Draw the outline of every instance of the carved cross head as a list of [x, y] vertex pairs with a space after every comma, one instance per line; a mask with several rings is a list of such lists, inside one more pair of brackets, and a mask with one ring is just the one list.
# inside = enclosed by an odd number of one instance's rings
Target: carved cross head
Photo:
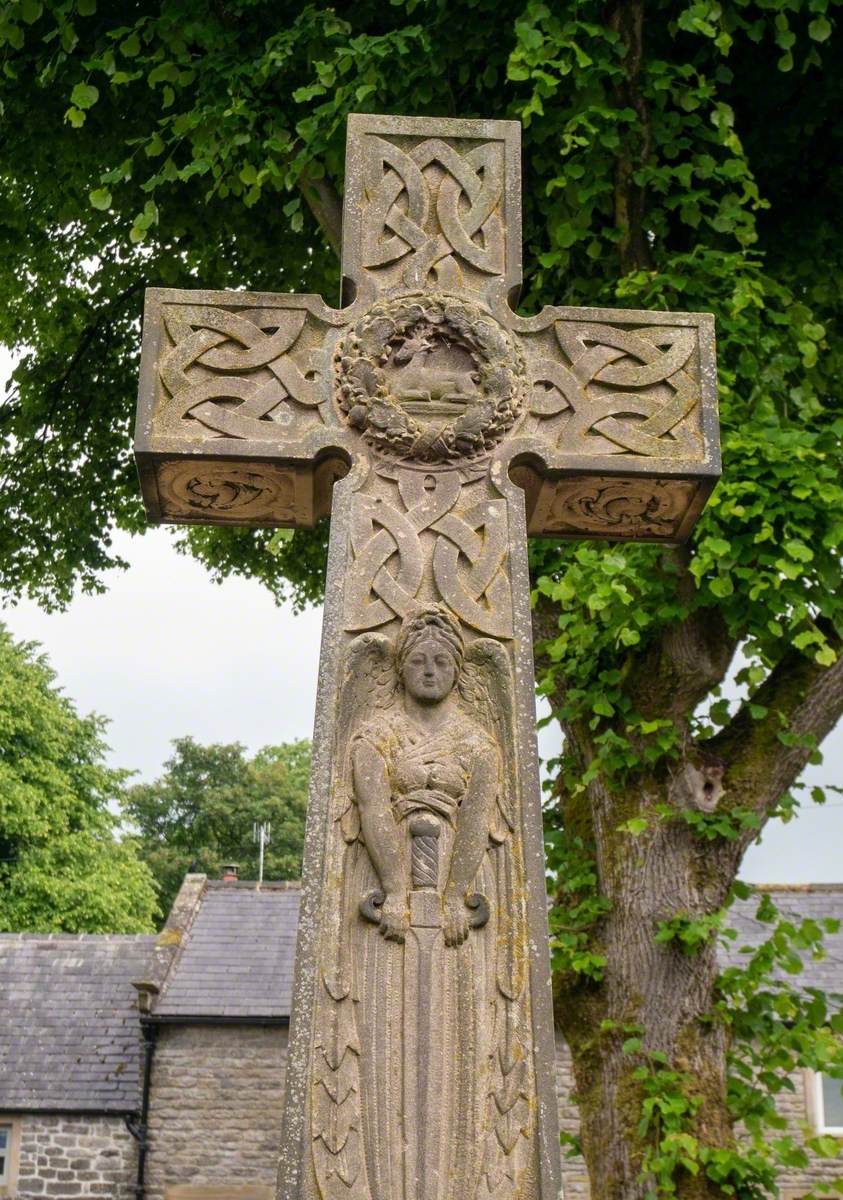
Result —
[[710, 315], [551, 307], [528, 319], [512, 312], [521, 279], [520, 127], [514, 122], [357, 115], [349, 117], [342, 258], [344, 309], [329, 308], [319, 296], [151, 289], [147, 293], [136, 448], [147, 512], [154, 521], [305, 527], [330, 511], [332, 482], [362, 459], [436, 472], [485, 473], [495, 462], [526, 490], [528, 533], [563, 538], [601, 538], [677, 542], [686, 539], [719, 474], [713, 319]]

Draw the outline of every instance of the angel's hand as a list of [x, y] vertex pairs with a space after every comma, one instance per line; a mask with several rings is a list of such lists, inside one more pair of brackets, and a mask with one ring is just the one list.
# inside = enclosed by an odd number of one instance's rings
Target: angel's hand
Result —
[[448, 888], [444, 897], [444, 938], [447, 946], [457, 946], [463, 943], [469, 935], [469, 915], [463, 897], [454, 890]]
[[403, 943], [409, 923], [408, 902], [406, 893], [388, 893], [379, 909], [380, 915], [379, 930], [385, 940]]

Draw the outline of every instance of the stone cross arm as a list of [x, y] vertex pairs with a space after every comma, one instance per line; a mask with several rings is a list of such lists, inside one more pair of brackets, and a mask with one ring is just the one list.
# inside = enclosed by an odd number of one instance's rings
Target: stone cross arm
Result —
[[[136, 449], [148, 515], [157, 521], [305, 527], [329, 512], [332, 483], [363, 454], [413, 458], [435, 464], [482, 459], [494, 451], [526, 491], [528, 532], [542, 536], [678, 541], [685, 540], [719, 474], [713, 323], [711, 315], [552, 307], [529, 319], [509, 309], [521, 281], [519, 128], [515, 123], [356, 116], [349, 118], [343, 252], [344, 291], [356, 298], [345, 309], [328, 308], [318, 296], [151, 289], [147, 292]], [[439, 306], [436, 312], [414, 313], [393, 298], [423, 295]]]

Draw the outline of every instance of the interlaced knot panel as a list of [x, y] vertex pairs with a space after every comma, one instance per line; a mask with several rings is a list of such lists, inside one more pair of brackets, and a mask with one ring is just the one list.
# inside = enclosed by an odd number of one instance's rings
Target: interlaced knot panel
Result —
[[[346, 629], [368, 630], [410, 613], [417, 600], [429, 556], [438, 594], [460, 618], [477, 631], [501, 637], [512, 636], [511, 592], [506, 567], [508, 537], [506, 503], [500, 500], [479, 501], [462, 512], [455, 511], [461, 492], [459, 474], [452, 472], [430, 475], [410, 469], [398, 472], [398, 489], [405, 511], [381, 496], [361, 496], [354, 512], [351, 529], [352, 567], [346, 586]], [[437, 537], [430, 557], [423, 547], [420, 535], [428, 529]]]
[[424, 140], [407, 152], [387, 140], [370, 136], [365, 182], [368, 205], [363, 224], [362, 265], [368, 269], [386, 266], [406, 257], [402, 281], [410, 288], [424, 287], [434, 269], [438, 287], [458, 289], [463, 282], [459, 260], [485, 274], [500, 274], [504, 266], [504, 239], [500, 211], [504, 182], [502, 145], [493, 141], [480, 145], [463, 155], [438, 137]]
[[693, 369], [698, 344], [694, 328], [654, 325], [639, 329], [621, 328], [602, 323], [585, 323], [557, 320], [553, 329], [564, 358], [544, 358], [534, 366], [532, 414], [544, 418], [559, 417], [554, 427], [557, 442], [569, 453], [644, 455], [648, 457], [685, 459], [699, 457], [703, 446], [698, 417], [700, 394], [698, 371]]
[[274, 441], [282, 439], [293, 418], [289, 399], [308, 409], [316, 409], [325, 399], [312, 371], [306, 366], [303, 372], [290, 353], [298, 343], [309, 314], [303, 309], [254, 309], [238, 312], [210, 306], [173, 305], [164, 307], [163, 320], [173, 346], [161, 356], [159, 373], [167, 394], [159, 418], [163, 430], [184, 435], [186, 425], [199, 422], [202, 432], [243, 439]]

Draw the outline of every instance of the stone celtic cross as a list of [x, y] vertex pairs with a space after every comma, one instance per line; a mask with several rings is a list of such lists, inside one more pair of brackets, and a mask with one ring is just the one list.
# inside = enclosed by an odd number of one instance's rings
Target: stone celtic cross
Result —
[[314, 295], [154, 290], [147, 294], [136, 449], [147, 511], [153, 521], [306, 527], [331, 512], [330, 552], [278, 1197], [284, 1200], [556, 1200], [560, 1186], [542, 829], [534, 725], [527, 535], [679, 542], [687, 536], [719, 473], [712, 318], [707, 315], [550, 307], [530, 319], [512, 313], [520, 279], [520, 127], [510, 122], [353, 116], [349, 119], [342, 258], [347, 307], [335, 311]]

